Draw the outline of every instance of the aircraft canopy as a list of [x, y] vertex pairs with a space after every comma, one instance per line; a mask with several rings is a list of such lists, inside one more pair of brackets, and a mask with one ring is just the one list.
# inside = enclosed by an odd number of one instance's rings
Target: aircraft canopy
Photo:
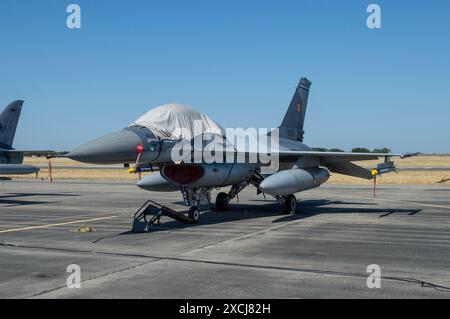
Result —
[[165, 139], [191, 139], [202, 134], [213, 134], [224, 135], [224, 131], [222, 127], [216, 123], [210, 118], [207, 115], [196, 110], [191, 107], [181, 104], [174, 103], [172, 104], [165, 104], [155, 108], [146, 113], [129, 126], [144, 126], [151, 130], [157, 137]]

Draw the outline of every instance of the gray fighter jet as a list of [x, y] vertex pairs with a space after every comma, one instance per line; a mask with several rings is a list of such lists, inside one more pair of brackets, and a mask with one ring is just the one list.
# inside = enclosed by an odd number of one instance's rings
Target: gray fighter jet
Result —
[[21, 112], [24, 101], [18, 100], [9, 104], [0, 115], [0, 175], [5, 175], [30, 174], [39, 172], [39, 168], [29, 165], [23, 165], [23, 151], [16, 151], [12, 146]]
[[[137, 163], [129, 171], [138, 172], [157, 166], [159, 170], [139, 181], [137, 185], [143, 189], [151, 191], [181, 191], [186, 203], [190, 206], [189, 215], [196, 223], [199, 217], [199, 203], [205, 200], [210, 202], [210, 191], [215, 188], [230, 187], [230, 191], [217, 194], [216, 208], [220, 210], [227, 209], [231, 200], [241, 191], [250, 184], [256, 187], [257, 192], [271, 195], [279, 201], [286, 213], [295, 212], [297, 200], [294, 194], [317, 187], [327, 181], [331, 172], [343, 174], [370, 180], [381, 174], [395, 171], [395, 166], [391, 158], [395, 156], [405, 157], [410, 155], [374, 153], [325, 152], [315, 151], [303, 143], [305, 117], [311, 81], [302, 78], [295, 91], [284, 118], [278, 129], [279, 135], [276, 152], [279, 163], [277, 171], [267, 174], [261, 172], [265, 165], [259, 159], [255, 162], [198, 162], [192, 162], [192, 156], [179, 161], [174, 161], [172, 152], [175, 146], [185, 138], [181, 135], [170, 134], [173, 127], [186, 125], [186, 119], [199, 119], [201, 126], [214, 130], [213, 134], [220, 134], [221, 126], [212, 124], [205, 115], [186, 106], [175, 104], [164, 105], [145, 115], [127, 128], [92, 141], [75, 149], [67, 155], [71, 159], [94, 164], [117, 163]], [[353, 163], [355, 161], [373, 160], [383, 157], [383, 162], [370, 171]], [[234, 153], [234, 160], [240, 152], [232, 143], [226, 142], [225, 153]], [[199, 148], [193, 147], [192, 154], [205, 149], [203, 145]], [[165, 131], [160, 128], [166, 124], [171, 129]], [[244, 154], [248, 157], [251, 152], [245, 149]]]

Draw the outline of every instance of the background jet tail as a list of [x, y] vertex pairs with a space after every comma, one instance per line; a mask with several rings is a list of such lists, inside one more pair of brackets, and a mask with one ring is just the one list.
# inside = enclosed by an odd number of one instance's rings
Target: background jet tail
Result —
[[295, 140], [303, 142], [304, 132], [304, 123], [307, 106], [308, 99], [310, 87], [312, 82], [305, 78], [301, 78], [301, 79], [294, 93], [294, 95], [281, 125], [279, 128], [279, 133], [281, 138], [286, 138]]
[[0, 147], [8, 149], [11, 149], [13, 144], [14, 139], [19, 118], [21, 113], [22, 107], [24, 101], [18, 100], [9, 104], [3, 111], [0, 115]]

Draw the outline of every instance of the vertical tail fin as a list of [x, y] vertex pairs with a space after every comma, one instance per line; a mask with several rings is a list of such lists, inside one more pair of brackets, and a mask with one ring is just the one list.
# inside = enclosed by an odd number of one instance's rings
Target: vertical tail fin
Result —
[[18, 100], [14, 101], [7, 106], [0, 115], [0, 147], [4, 148], [11, 149], [15, 135], [18, 122], [21, 113], [22, 107], [24, 101]]
[[290, 104], [279, 130], [280, 137], [291, 139], [303, 142], [304, 130], [304, 123], [310, 87], [312, 82], [305, 78], [301, 78]]

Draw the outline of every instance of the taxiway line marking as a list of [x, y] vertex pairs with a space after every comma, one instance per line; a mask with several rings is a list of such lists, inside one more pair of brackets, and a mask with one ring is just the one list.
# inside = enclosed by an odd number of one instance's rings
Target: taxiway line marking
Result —
[[25, 227], [21, 228], [8, 229], [0, 231], [0, 234], [14, 232], [15, 232], [38, 229], [42, 229], [54, 227], [67, 225], [74, 224], [81, 224], [81, 223], [97, 221], [111, 219], [119, 217], [116, 214], [115, 216], [111, 216], [96, 218], [80, 220], [68, 222], [50, 224], [34, 226]]

